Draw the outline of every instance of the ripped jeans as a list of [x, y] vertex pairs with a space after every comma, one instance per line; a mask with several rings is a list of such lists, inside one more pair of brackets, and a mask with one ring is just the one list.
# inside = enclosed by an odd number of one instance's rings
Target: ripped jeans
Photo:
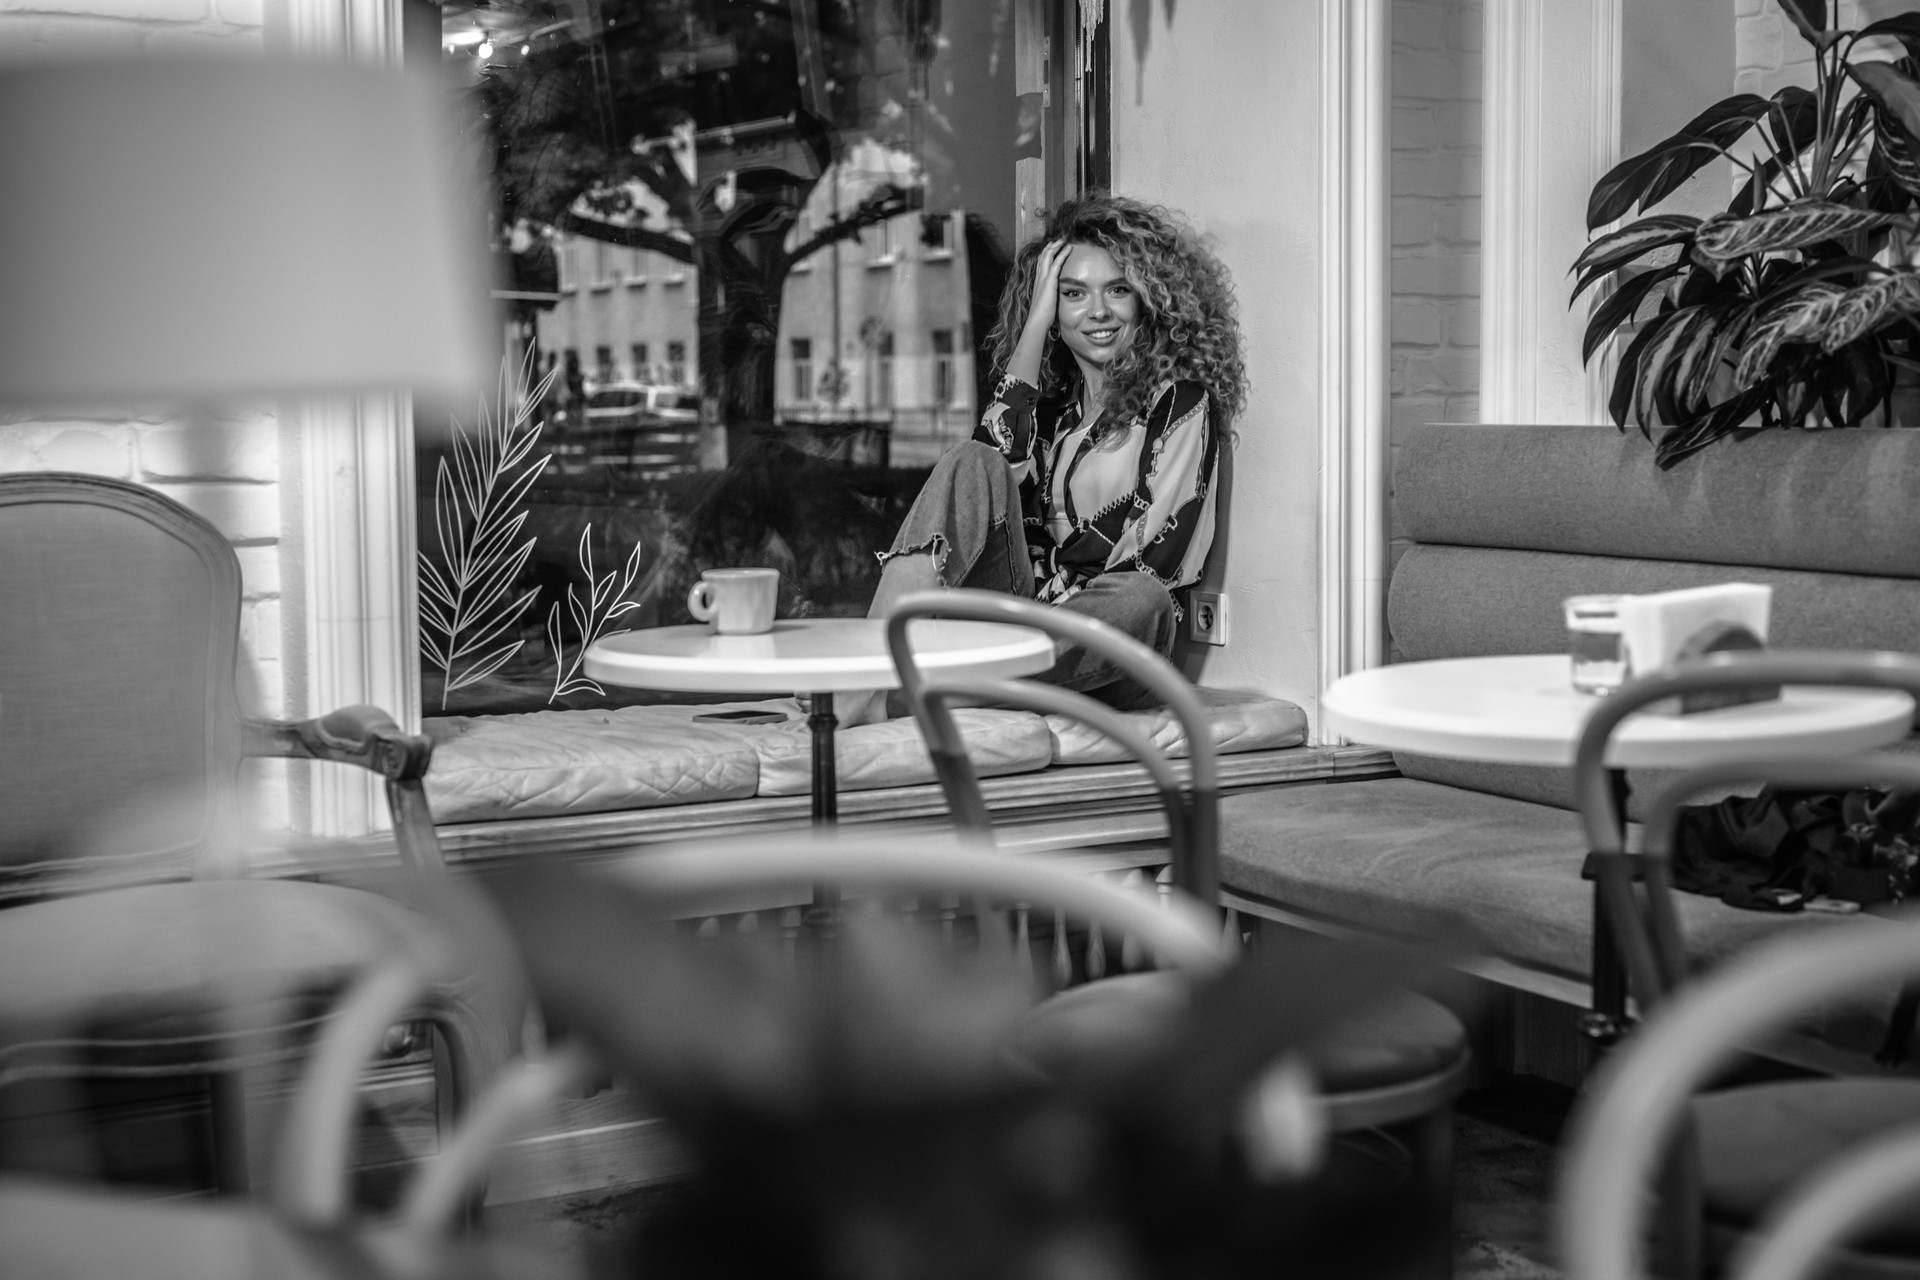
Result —
[[[998, 591], [1032, 600], [1036, 588], [1022, 525], [1017, 483], [1003, 455], [987, 445], [969, 440], [944, 454], [916, 499], [883, 562], [904, 554], [932, 554], [943, 585]], [[1167, 589], [1152, 575], [1134, 570], [1103, 573], [1056, 607], [1101, 620], [1165, 655], [1171, 654], [1175, 633], [1174, 603]], [[1122, 711], [1158, 705], [1147, 688], [1108, 662], [1076, 646], [1061, 645], [1055, 665], [1036, 679], [1084, 693]], [[893, 707], [898, 693], [888, 699], [891, 714], [903, 713]]]

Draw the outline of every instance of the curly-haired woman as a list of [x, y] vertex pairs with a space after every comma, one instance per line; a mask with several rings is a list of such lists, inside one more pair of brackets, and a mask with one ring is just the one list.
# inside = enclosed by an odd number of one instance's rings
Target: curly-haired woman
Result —
[[[1198, 581], [1213, 538], [1219, 445], [1247, 390], [1231, 283], [1222, 264], [1171, 211], [1121, 197], [1093, 194], [1060, 204], [1048, 217], [1046, 232], [1019, 250], [990, 343], [1001, 381], [972, 441], [950, 450], [937, 465], [888, 551], [869, 616], [880, 616], [907, 592], [945, 585], [1000, 590], [1097, 617], [1165, 653], [1171, 652], [1179, 610], [1172, 593]], [[1128, 710], [1149, 702], [1145, 689], [1084, 652], [1068, 648], [1042, 678]], [[848, 697], [847, 723], [882, 715], [878, 696], [864, 703]]]

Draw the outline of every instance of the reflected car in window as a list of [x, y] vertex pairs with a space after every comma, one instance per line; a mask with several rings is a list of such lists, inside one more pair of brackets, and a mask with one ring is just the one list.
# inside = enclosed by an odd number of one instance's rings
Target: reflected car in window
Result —
[[568, 468], [608, 467], [634, 478], [658, 479], [698, 469], [699, 396], [686, 390], [631, 382], [611, 382], [587, 395], [583, 424], [567, 432], [561, 463]]

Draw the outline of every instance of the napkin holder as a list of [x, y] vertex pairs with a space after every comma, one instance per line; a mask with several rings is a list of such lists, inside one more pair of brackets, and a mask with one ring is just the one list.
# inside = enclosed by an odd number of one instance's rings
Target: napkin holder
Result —
[[[1764, 649], [1768, 630], [1772, 588], [1761, 584], [1734, 583], [1622, 598], [1619, 608], [1622, 636], [1630, 674], [1641, 674], [1717, 652]], [[1779, 698], [1778, 686], [1767, 688], [1701, 691], [1650, 705], [1648, 711], [1667, 714], [1690, 714], [1711, 709]]]

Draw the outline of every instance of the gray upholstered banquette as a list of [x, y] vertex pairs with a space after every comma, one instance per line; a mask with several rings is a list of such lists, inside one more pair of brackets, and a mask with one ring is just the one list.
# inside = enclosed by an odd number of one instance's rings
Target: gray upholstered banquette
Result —
[[[1603, 427], [1432, 425], [1410, 431], [1396, 459], [1394, 500], [1409, 546], [1393, 568], [1387, 616], [1396, 660], [1561, 651], [1565, 643], [1560, 601], [1574, 593], [1656, 591], [1733, 579], [1774, 586], [1772, 641], [1776, 646], [1920, 649], [1920, 430], [1768, 432], [1715, 446], [1667, 472], [1654, 467], [1648, 441]], [[1401, 755], [1399, 778], [1268, 789], [1231, 797], [1223, 807], [1223, 883], [1242, 904], [1279, 916], [1395, 932], [1419, 930], [1442, 916], [1465, 917], [1516, 984], [1571, 997], [1588, 981], [1592, 891], [1578, 876], [1584, 853], [1564, 770], [1470, 765]], [[1695, 954], [1711, 960], [1781, 929], [1829, 927], [1831, 919], [1765, 915], [1682, 894], [1682, 919]]]

